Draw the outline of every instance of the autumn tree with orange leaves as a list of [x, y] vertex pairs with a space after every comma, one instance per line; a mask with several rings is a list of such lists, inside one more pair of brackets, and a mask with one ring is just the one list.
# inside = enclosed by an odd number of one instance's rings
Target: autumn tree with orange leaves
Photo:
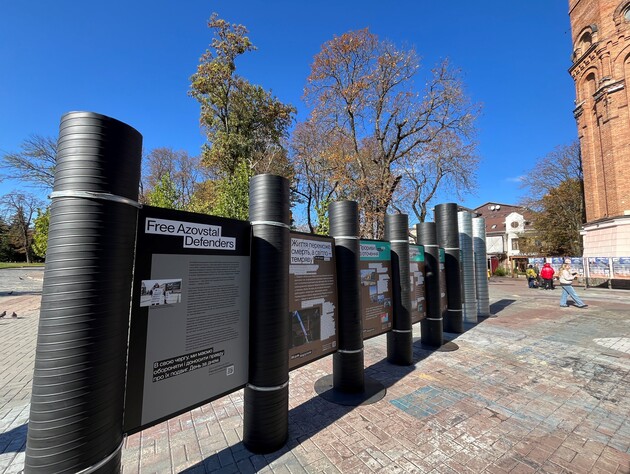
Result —
[[413, 87], [419, 68], [419, 60], [414, 49], [399, 49], [390, 41], [382, 41], [367, 29], [346, 33], [327, 42], [314, 58], [304, 95], [312, 110], [308, 121], [298, 126], [293, 136], [293, 154], [298, 180], [298, 189], [311, 205], [319, 205], [326, 200], [345, 198], [356, 200], [361, 208], [362, 236], [380, 239], [383, 235], [384, 216], [387, 210], [402, 210], [413, 213], [422, 221], [426, 215], [427, 206], [438, 190], [449, 184], [456, 193], [472, 190], [477, 162], [475, 155], [474, 124], [479, 109], [465, 96], [459, 74], [445, 60], [433, 70], [424, 90], [420, 93]]

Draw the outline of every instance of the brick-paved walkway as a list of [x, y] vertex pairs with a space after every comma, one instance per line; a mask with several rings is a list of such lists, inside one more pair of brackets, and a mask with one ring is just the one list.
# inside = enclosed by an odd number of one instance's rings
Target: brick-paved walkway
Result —
[[[415, 363], [412, 367], [397, 367], [386, 362], [386, 344], [383, 336], [366, 341], [366, 374], [387, 386], [387, 396], [375, 404], [353, 408], [331, 404], [315, 394], [315, 381], [333, 372], [330, 356], [290, 373], [289, 441], [284, 449], [269, 455], [252, 455], [242, 444], [243, 392], [238, 392], [127, 438], [123, 453], [124, 473], [291, 472], [370, 473], [374, 472], [487, 473], [630, 473], [630, 292], [577, 289], [590, 308], [559, 308], [560, 291], [529, 290], [524, 282], [504, 279], [490, 283], [491, 304], [497, 317], [485, 319], [461, 335], [448, 335], [458, 347], [458, 351], [423, 351], [418, 342], [414, 347]], [[3, 362], [0, 397], [0, 472], [20, 472], [23, 462], [25, 431], [39, 301], [38, 295], [20, 294], [8, 296], [0, 286], [0, 310], [18, 308], [19, 320], [0, 320], [0, 356]]]

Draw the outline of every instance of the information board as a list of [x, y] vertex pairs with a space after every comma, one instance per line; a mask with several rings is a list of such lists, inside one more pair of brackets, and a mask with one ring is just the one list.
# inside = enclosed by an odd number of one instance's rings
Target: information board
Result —
[[567, 259], [571, 262], [570, 263], [572, 271], [577, 271], [578, 275], [581, 277], [585, 276], [584, 275], [584, 267], [583, 262], [584, 262], [583, 258], [579, 257], [572, 257]]
[[588, 262], [589, 278], [602, 278], [606, 279], [610, 278], [610, 259], [607, 257], [589, 257]]
[[333, 352], [337, 349], [337, 297], [336, 274], [334, 255], [334, 238], [291, 232], [291, 260], [289, 272], [289, 317], [291, 321], [291, 332], [289, 354], [289, 368], [293, 369]]
[[559, 276], [561, 269], [562, 266], [565, 262], [565, 258], [561, 257], [552, 257], [551, 260], [550, 264], [551, 266], [554, 270], [554, 276]]
[[360, 240], [360, 291], [363, 328], [363, 339], [367, 339], [389, 331], [392, 327], [393, 313], [392, 302], [391, 261], [391, 247], [389, 242], [370, 240]]
[[630, 279], [630, 257], [612, 257], [613, 273], [613, 277], [619, 279]]
[[410, 285], [411, 307], [411, 318], [412, 324], [419, 322], [426, 317], [425, 281], [425, 266], [424, 247], [420, 245], [410, 245], [409, 246], [410, 270]]
[[243, 387], [248, 378], [248, 351], [250, 258], [250, 226], [248, 222], [145, 206], [139, 212], [133, 287], [124, 426], [125, 433], [135, 432]]

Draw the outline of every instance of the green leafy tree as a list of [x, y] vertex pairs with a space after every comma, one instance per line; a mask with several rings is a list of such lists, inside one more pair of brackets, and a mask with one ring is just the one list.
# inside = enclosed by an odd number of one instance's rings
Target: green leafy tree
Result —
[[149, 205], [163, 208], [176, 209], [180, 209], [180, 194], [173, 180], [169, 174], [164, 174], [155, 185], [151, 191], [146, 194], [146, 200]]
[[211, 211], [212, 214], [219, 216], [243, 220], [248, 220], [249, 202], [249, 181], [252, 176], [251, 170], [246, 163], [240, 162], [236, 167], [233, 174], [215, 182], [215, 190], [216, 196]]
[[552, 256], [581, 256], [583, 251], [580, 230], [583, 223], [582, 216], [583, 212], [582, 181], [575, 179], [571, 179], [561, 183], [558, 187], [554, 188], [541, 199], [542, 210], [536, 213], [534, 219], [534, 226], [537, 232], [537, 239], [540, 243], [541, 254]]
[[316, 234], [323, 235], [328, 235], [330, 230], [330, 224], [328, 210], [328, 206], [333, 202], [329, 200], [325, 200], [317, 203], [315, 207], [316, 214], [317, 218], [317, 226], [314, 230]]
[[[178, 151], [165, 147], [160, 147], [152, 150], [143, 157], [143, 165], [141, 185], [140, 202], [148, 202], [148, 196], [160, 193], [164, 196], [165, 188], [170, 188], [168, 193], [171, 200], [177, 195], [176, 201], [168, 203], [168, 207], [184, 210], [191, 210], [193, 198], [201, 184], [209, 178], [207, 169], [201, 165], [200, 158], [190, 156], [186, 151]], [[164, 176], [168, 176], [168, 182], [163, 181]]]
[[[560, 146], [537, 161], [533, 169], [523, 177], [523, 186], [528, 192], [522, 203], [533, 211], [532, 221], [535, 233], [523, 242], [526, 251], [549, 256], [581, 256], [583, 251], [580, 233], [585, 217], [583, 178], [579, 143], [575, 141], [567, 145]], [[518, 245], [521, 246], [521, 238]]]
[[47, 250], [48, 235], [50, 216], [50, 208], [46, 208], [44, 212], [38, 209], [38, 215], [35, 219], [34, 224], [34, 231], [32, 249], [34, 254], [39, 257], [45, 259]]
[[11, 246], [24, 258], [27, 263], [31, 263], [33, 257], [32, 246], [33, 235], [32, 224], [37, 209], [42, 207], [42, 201], [33, 195], [25, 193], [15, 192], [3, 196], [0, 200], [0, 206], [9, 223], [9, 241]]
[[4, 220], [0, 216], [0, 261], [5, 262], [13, 261], [17, 260], [19, 256], [14, 248], [11, 244], [10, 228]]
[[[211, 47], [201, 58], [196, 72], [191, 78], [190, 94], [201, 104], [200, 121], [207, 134], [207, 142], [204, 147], [202, 160], [220, 182], [219, 188], [226, 189], [236, 185], [232, 179], [243, 162], [249, 169], [246, 174], [272, 173], [291, 178], [292, 173], [284, 143], [296, 111], [294, 107], [284, 104], [261, 87], [253, 84], [237, 74], [236, 62], [243, 55], [256, 49], [247, 36], [248, 31], [244, 26], [230, 23], [213, 14], [207, 25], [213, 32]], [[235, 178], [236, 183], [240, 182], [240, 176]], [[243, 215], [243, 208], [236, 213]], [[224, 204], [217, 203], [219, 209]]]

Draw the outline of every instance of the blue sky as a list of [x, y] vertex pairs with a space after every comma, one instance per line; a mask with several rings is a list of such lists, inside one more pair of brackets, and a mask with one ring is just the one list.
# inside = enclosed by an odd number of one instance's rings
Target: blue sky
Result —
[[[281, 0], [193, 0], [179, 1], [111, 0], [104, 2], [24, 0], [0, 2], [0, 152], [17, 151], [22, 140], [33, 134], [56, 136], [61, 115], [71, 110], [88, 110], [108, 115], [128, 123], [144, 134], [144, 148], [169, 147], [198, 154], [204, 138], [199, 126], [199, 106], [188, 94], [189, 79], [212, 37], [205, 23], [214, 10], [224, 19], [247, 26], [258, 51], [246, 55], [237, 66], [241, 75], [271, 91], [282, 101], [298, 107], [298, 119], [305, 119], [309, 112], [301, 97], [312, 59], [324, 42], [347, 31], [368, 27], [381, 38], [414, 46], [422, 59], [423, 74], [444, 57], [462, 70], [467, 94], [484, 109], [477, 123], [480, 161], [477, 192], [459, 203], [473, 208], [488, 201], [516, 204], [524, 194], [517, 181], [536, 161], [557, 146], [571, 142], [577, 135], [573, 113], [574, 85], [567, 71], [570, 65], [571, 39], [567, 0], [530, 0], [523, 2], [500, 0], [454, 0], [447, 2], [403, 0], [395, 2], [346, 0], [307, 2]], [[18, 187], [19, 183], [0, 183], [0, 196]]]

